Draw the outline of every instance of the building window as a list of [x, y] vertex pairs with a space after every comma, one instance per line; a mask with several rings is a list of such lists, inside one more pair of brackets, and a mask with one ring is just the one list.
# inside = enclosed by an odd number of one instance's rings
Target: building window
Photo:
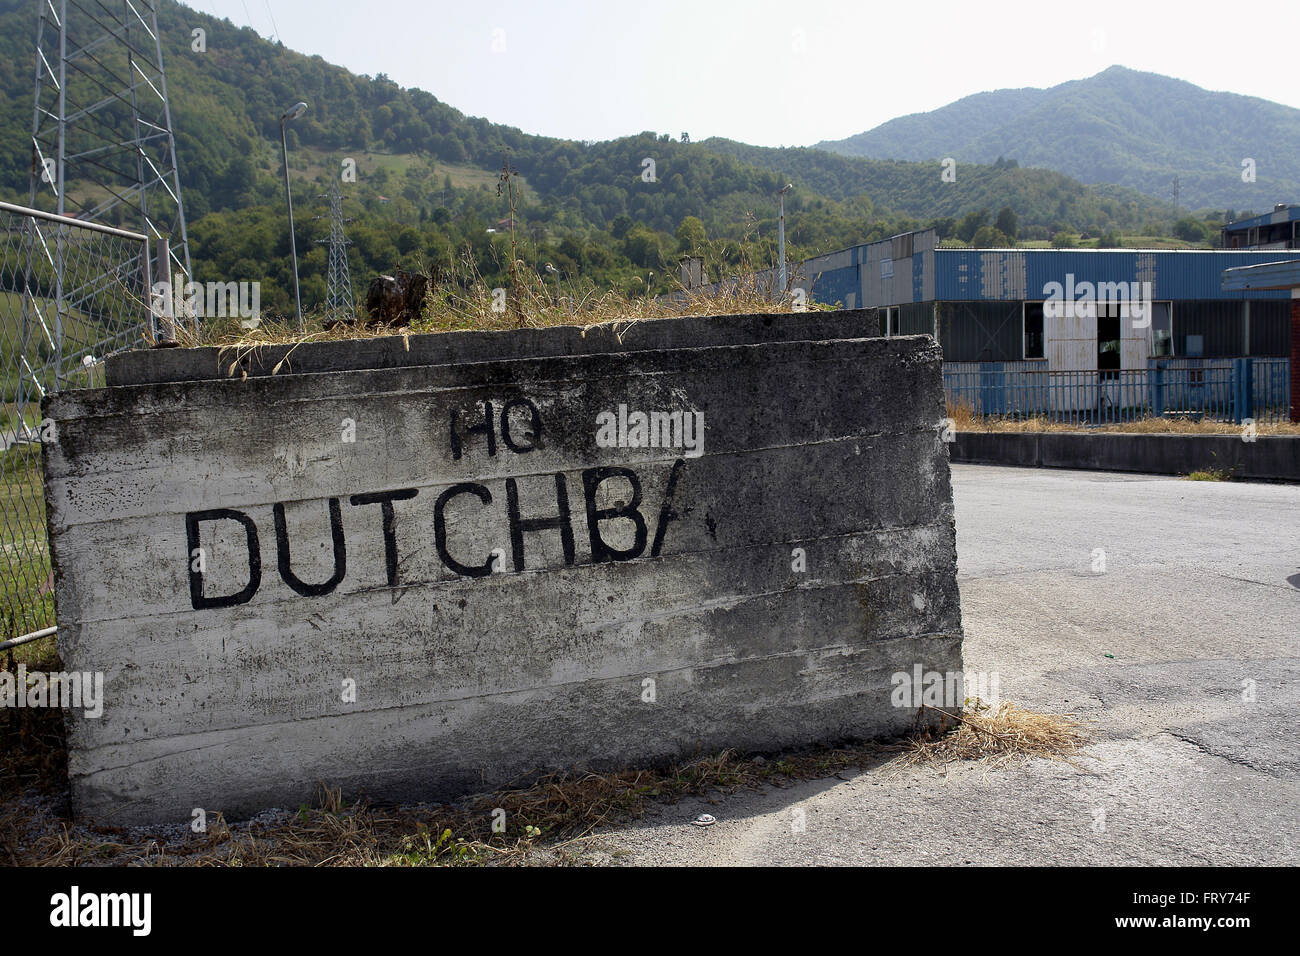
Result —
[[882, 319], [883, 333], [886, 337], [896, 336], [901, 334], [901, 327], [900, 306], [884, 307]]
[[1024, 306], [1023, 323], [1023, 359], [1045, 359], [1044, 326], [1044, 317], [1043, 302], [1026, 302]]
[[1172, 331], [1172, 320], [1170, 303], [1163, 302], [1148, 304], [1151, 311], [1152, 355], [1156, 357], [1169, 357], [1174, 355], [1174, 349]]
[[1121, 348], [1120, 344], [1121, 324], [1118, 307], [1098, 305], [1097, 315], [1098, 368], [1101, 381], [1118, 379], [1121, 366]]

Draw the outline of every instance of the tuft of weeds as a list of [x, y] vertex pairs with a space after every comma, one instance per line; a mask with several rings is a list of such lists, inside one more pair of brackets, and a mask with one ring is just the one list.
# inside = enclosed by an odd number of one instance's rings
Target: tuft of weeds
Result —
[[1072, 714], [1040, 714], [1004, 700], [994, 708], [977, 700], [960, 715], [929, 706], [923, 708], [939, 713], [944, 719], [938, 729], [923, 731], [914, 737], [902, 762], [909, 765], [938, 761], [990, 760], [994, 765], [1035, 758], [1067, 760], [1076, 755], [1087, 739], [1087, 733], [1081, 722]]

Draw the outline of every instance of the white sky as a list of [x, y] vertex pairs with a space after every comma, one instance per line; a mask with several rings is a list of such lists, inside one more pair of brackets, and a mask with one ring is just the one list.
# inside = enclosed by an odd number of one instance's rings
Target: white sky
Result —
[[1092, 75], [1114, 64], [1176, 77], [1206, 88], [1263, 97], [1300, 109], [1300, 86], [1285, 79], [1293, 72], [1286, 42], [1300, 24], [1300, 5], [1293, 0], [1267, 4], [1146, 0], [888, 0], [808, 0], [780, 3], [763, 0], [533, 0], [425, 0], [191, 0], [190, 6], [279, 38], [290, 48], [372, 76], [381, 72], [405, 87], [419, 87], [466, 113], [553, 137], [600, 140], [647, 130], [701, 139], [717, 135], [760, 145], [806, 145], [859, 133], [897, 116], [934, 109], [974, 92], [1007, 87], [1044, 87]]

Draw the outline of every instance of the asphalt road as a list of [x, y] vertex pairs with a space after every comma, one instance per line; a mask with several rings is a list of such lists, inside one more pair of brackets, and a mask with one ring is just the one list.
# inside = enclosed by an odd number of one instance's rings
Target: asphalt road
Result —
[[[905, 864], [1300, 864], [1300, 487], [1267, 484], [1191, 482], [1174, 478], [958, 465], [953, 468], [967, 670], [998, 672], [1001, 697], [1041, 711], [1076, 713], [1090, 719], [1094, 736], [1077, 767], [1042, 759], [1010, 768], [958, 763], [901, 770], [891, 764], [762, 793], [747, 791], [658, 807], [635, 825], [602, 832], [585, 842], [590, 861], [648, 865]], [[703, 811], [719, 819], [708, 829], [689, 825]]]

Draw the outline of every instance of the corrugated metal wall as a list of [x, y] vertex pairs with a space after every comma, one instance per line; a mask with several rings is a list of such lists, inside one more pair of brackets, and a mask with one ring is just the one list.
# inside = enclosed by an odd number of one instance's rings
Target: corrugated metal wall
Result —
[[[1148, 283], [1152, 299], [1173, 301], [1175, 354], [1186, 355], [1187, 337], [1200, 335], [1205, 357], [1243, 355], [1243, 293], [1221, 290], [1223, 269], [1295, 258], [1295, 251], [1027, 250], [938, 249], [933, 229], [841, 250], [805, 262], [803, 269], [811, 299], [853, 308], [899, 306], [899, 331], [905, 334], [934, 333], [933, 303], [939, 302], [939, 331], [946, 361], [1021, 361], [1023, 354], [1022, 302], [1043, 300], [1052, 282], [1066, 287], [1072, 274], [1077, 294], [1079, 283], [1121, 283], [1131, 292], [1130, 283]], [[1288, 291], [1251, 291], [1250, 355], [1260, 356], [1289, 355]], [[1058, 368], [1095, 368], [1095, 329], [1081, 329], [1077, 335], [1044, 328], [1050, 366]], [[1122, 344], [1125, 369], [1141, 361], [1140, 351], [1150, 350], [1149, 333], [1126, 328]]]
[[[1200, 336], [1202, 348], [1201, 355], [1205, 357], [1223, 357], [1240, 355], [1243, 350], [1243, 311], [1241, 303], [1236, 301], [1174, 302], [1173, 307], [1173, 334], [1175, 356], [1188, 356], [1188, 336]], [[1254, 308], [1252, 304], [1252, 325]]]
[[900, 334], [906, 335], [917, 334], [933, 335], [935, 331], [934, 322], [934, 304], [918, 302], [905, 304], [899, 307], [900, 315]]
[[1023, 340], [1022, 309], [1020, 303], [967, 302], [941, 302], [939, 306], [940, 341], [945, 362], [1017, 361], [1023, 359]]
[[1266, 356], [1279, 357], [1288, 356], [1290, 351], [1290, 300], [1285, 301], [1251, 302], [1250, 317], [1250, 355], [1255, 356]]
[[862, 308], [859, 274], [859, 268], [856, 264], [840, 268], [834, 268], [816, 272], [805, 272], [803, 278], [796, 281], [794, 286], [804, 288], [810, 300], [828, 304], [840, 303], [846, 308]]
[[[933, 229], [848, 248], [807, 260], [801, 267], [804, 275], [815, 280], [814, 297], [821, 302], [848, 301], [851, 290], [855, 307], [873, 307], [935, 301], [996, 301], [1044, 299], [1049, 283], [1065, 284], [1072, 273], [1076, 283], [1149, 283], [1153, 299], [1192, 300], [1241, 300], [1241, 293], [1222, 291], [1220, 278], [1225, 268], [1296, 258], [1293, 250], [1249, 251], [1080, 250], [1013, 249], [1009, 250], [939, 249]], [[1287, 291], [1252, 291], [1251, 301], [1287, 299]]]

